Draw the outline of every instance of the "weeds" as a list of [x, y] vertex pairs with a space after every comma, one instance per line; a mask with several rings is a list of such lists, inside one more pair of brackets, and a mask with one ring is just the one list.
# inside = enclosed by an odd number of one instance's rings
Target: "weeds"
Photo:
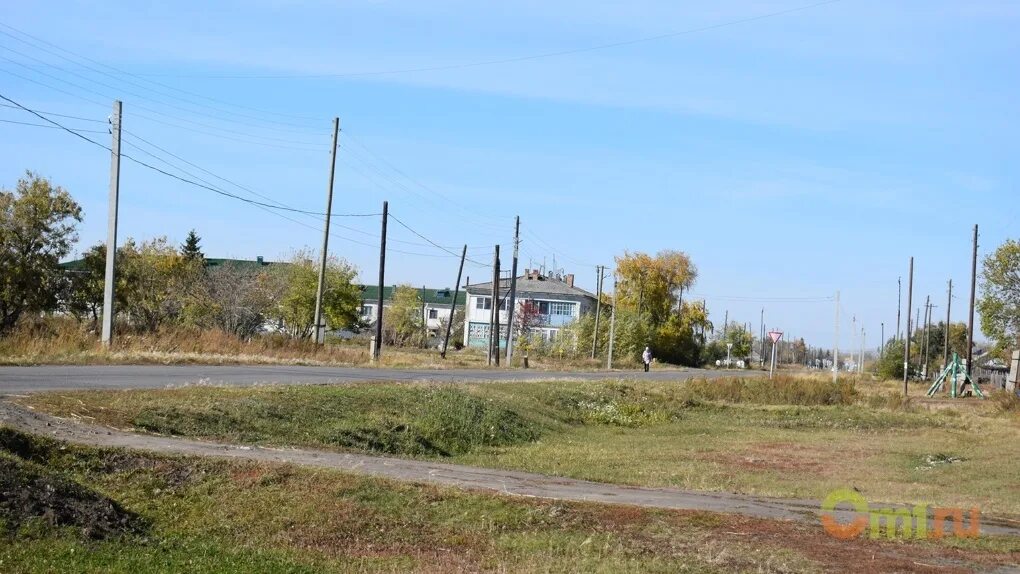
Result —
[[845, 381], [834, 383], [818, 379], [780, 375], [773, 379], [757, 378], [746, 379], [740, 378], [717, 380], [698, 379], [690, 381], [682, 388], [687, 399], [694, 400], [720, 401], [731, 403], [747, 403], [767, 405], [851, 405], [858, 399], [859, 394], [853, 382]]

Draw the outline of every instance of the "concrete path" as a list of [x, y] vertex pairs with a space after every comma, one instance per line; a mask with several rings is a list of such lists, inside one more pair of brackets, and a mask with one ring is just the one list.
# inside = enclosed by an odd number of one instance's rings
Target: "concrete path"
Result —
[[[279, 449], [223, 444], [161, 436], [137, 434], [44, 415], [0, 400], [0, 424], [24, 431], [74, 443], [105, 447], [119, 447], [145, 450], [163, 454], [218, 457], [294, 464], [334, 469], [396, 480], [492, 491], [510, 495], [674, 509], [696, 510], [738, 514], [761, 518], [804, 521], [819, 523], [819, 501], [759, 497], [729, 493], [712, 493], [660, 488], [630, 487], [522, 472], [480, 468], [426, 461], [303, 449]], [[981, 533], [1020, 536], [1020, 523], [981, 516]], [[845, 523], [855, 518], [851, 512], [840, 512], [837, 519]]]
[[693, 378], [712, 378], [737, 374], [760, 375], [760, 372], [720, 371], [698, 369], [638, 371], [561, 372], [557, 371], [482, 369], [451, 369], [447, 370], [335, 367], [278, 366], [144, 365], [102, 365], [91, 366], [0, 367], [0, 395], [39, 391], [62, 390], [153, 388], [191, 384], [217, 384], [226, 385], [347, 383], [365, 381], [435, 381], [442, 382], [552, 380], [556, 379], [587, 380], [621, 379], [636, 380], [678, 381]]

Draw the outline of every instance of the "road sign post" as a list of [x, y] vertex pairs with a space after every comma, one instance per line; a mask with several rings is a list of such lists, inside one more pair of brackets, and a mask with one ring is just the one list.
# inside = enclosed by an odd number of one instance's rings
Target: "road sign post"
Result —
[[776, 359], [776, 347], [779, 341], [782, 337], [783, 333], [779, 331], [769, 331], [768, 334], [773, 344], [772, 347], [771, 359], [770, 374], [770, 379], [772, 379], [774, 374]]

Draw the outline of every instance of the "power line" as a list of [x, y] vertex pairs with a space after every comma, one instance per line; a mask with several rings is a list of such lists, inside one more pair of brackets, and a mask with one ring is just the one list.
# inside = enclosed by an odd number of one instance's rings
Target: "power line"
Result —
[[286, 79], [309, 78], [338, 78], [361, 77], [453, 70], [545, 59], [657, 41], [669, 38], [693, 34], [776, 17], [835, 3], [840, 0], [825, 0], [820, 2], [739, 19], [646, 37], [585, 47], [506, 58], [485, 60], [465, 63], [378, 71], [313, 74], [237, 75], [191, 74], [143, 74], [149, 77], [199, 78], [214, 79]]
[[[216, 126], [169, 114], [160, 111], [137, 103], [133, 103], [133, 107], [143, 110], [156, 115], [168, 118], [209, 129], [216, 130], [227, 133], [252, 138], [284, 143], [289, 144], [295, 144], [310, 147], [294, 148], [309, 151], [316, 151], [315, 143], [311, 142], [286, 139], [260, 135]], [[37, 74], [53, 79], [91, 94], [110, 99], [117, 99], [109, 94], [97, 91], [49, 73], [33, 69], [29, 66], [6, 57], [0, 55], [0, 59], [32, 71]], [[140, 117], [182, 129], [187, 129], [201, 133], [205, 133], [211, 135], [218, 135], [177, 125], [172, 123], [160, 121], [141, 114], [134, 114]], [[16, 76], [53, 89], [57, 89], [17, 74], [3, 70]], [[120, 88], [85, 78], [86, 80], [94, 82], [114, 90], [119, 90]], [[260, 142], [249, 142], [245, 140], [236, 140], [248, 143], [262, 144]], [[137, 96], [148, 101], [154, 101], [143, 96]], [[81, 97], [74, 94], [69, 94], [75, 97]], [[194, 113], [188, 110], [184, 109], [185, 112]], [[64, 93], [68, 92], [58, 89]], [[273, 145], [279, 146], [279, 144], [275, 143]], [[160, 104], [161, 102], [155, 101], [156, 103]], [[133, 95], [138, 95], [126, 92]]]
[[[390, 212], [388, 216], [400, 225], [412, 233], [439, 249], [454, 257], [460, 257], [460, 256], [447, 248], [439, 244], [415, 230], [395, 216]], [[467, 258], [465, 260], [482, 267], [490, 267], [492, 266]]]
[[[102, 120], [62, 114], [46, 111], [39, 111], [47, 116], [51, 116], [90, 122], [97, 123], [106, 124], [107, 120]], [[15, 109], [19, 109], [19, 107], [8, 104], [0, 104], [0, 107]]]
[[[10, 120], [0, 119], [0, 122], [19, 125], [52, 129], [57, 129], [56, 126]], [[76, 132], [85, 133], [104, 134], [109, 132], [98, 130], [91, 130], [77, 129]]]
[[[142, 81], [184, 94], [229, 106], [260, 113], [311, 121], [321, 121], [321, 118], [297, 115], [250, 107], [245, 105], [228, 102], [179, 88], [153, 80], [146, 79], [139, 75], [115, 67], [74, 52], [4, 23], [0, 22], [0, 26], [63, 52], [126, 76], [137, 78]], [[9, 36], [21, 42], [50, 53], [49, 51], [34, 45], [26, 41], [7, 34]], [[68, 61], [73, 61], [60, 55], [53, 54]], [[92, 69], [78, 63], [74, 63], [88, 69]], [[132, 84], [141, 87], [141, 84]], [[109, 77], [115, 77], [106, 73]]]

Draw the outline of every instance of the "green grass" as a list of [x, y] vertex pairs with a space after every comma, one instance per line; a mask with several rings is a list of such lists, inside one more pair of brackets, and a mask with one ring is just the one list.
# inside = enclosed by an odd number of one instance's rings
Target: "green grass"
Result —
[[[204, 387], [151, 391], [52, 393], [31, 396], [24, 400], [41, 410], [125, 428], [234, 442], [365, 451], [401, 456], [442, 459], [466, 464], [520, 470], [605, 482], [820, 499], [836, 488], [856, 487], [872, 502], [904, 502], [981, 508], [986, 514], [1020, 515], [1020, 500], [1013, 477], [1020, 476], [1020, 418], [1001, 414], [989, 403], [960, 401], [933, 408], [890, 400], [882, 385], [832, 385], [829, 381], [780, 378], [772, 383], [762, 380], [679, 383], [548, 382], [471, 385], [367, 384], [340, 386], [278, 386], [249, 389]], [[938, 455], [957, 457], [958, 461], [930, 466], [923, 461]]]
[[[0, 460], [32, 468], [32, 472], [79, 485], [80, 492], [49, 498], [51, 504], [73, 505], [82, 491], [105, 497], [147, 522], [144, 532], [126, 531], [92, 538], [73, 525], [41, 527], [46, 521], [44, 507], [35, 526], [15, 528], [0, 538], [0, 571], [9, 572], [327, 572], [479, 571], [704, 572], [823, 570], [819, 563], [780, 543], [754, 546], [737, 540], [723, 557], [707, 543], [727, 530], [745, 530], [758, 524], [709, 515], [516, 499], [430, 487], [400, 484], [335, 472], [277, 465], [153, 456], [114, 450], [77, 448], [3, 431]], [[7, 507], [0, 504], [0, 517], [6, 516]]]

